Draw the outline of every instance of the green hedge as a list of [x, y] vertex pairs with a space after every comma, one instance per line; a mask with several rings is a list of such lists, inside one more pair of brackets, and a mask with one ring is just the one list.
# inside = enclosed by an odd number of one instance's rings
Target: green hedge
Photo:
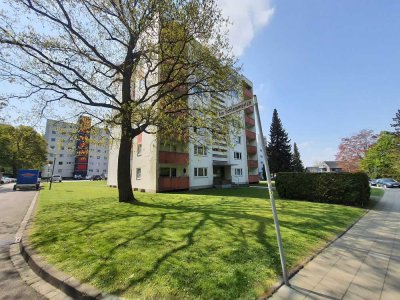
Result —
[[280, 198], [302, 200], [317, 202], [332, 203], [364, 207], [370, 199], [370, 189], [368, 180], [368, 176], [364, 173], [278, 173], [275, 181], [275, 185]]

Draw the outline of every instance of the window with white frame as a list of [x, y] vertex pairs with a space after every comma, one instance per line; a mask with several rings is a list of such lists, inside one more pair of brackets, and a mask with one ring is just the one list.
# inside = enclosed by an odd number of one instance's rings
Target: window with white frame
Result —
[[239, 160], [243, 159], [242, 158], [242, 153], [240, 152], [234, 152], [234, 159]]
[[240, 168], [235, 168], [234, 172], [235, 174], [235, 176], [243, 176], [243, 170]]
[[136, 180], [140, 180], [141, 178], [141, 168], [136, 168]]
[[241, 144], [241, 136], [237, 136], [235, 141], [237, 145], [238, 144]]
[[205, 146], [194, 145], [194, 155], [199, 155], [206, 156], [207, 154], [207, 147]]
[[137, 147], [137, 156], [141, 156], [142, 154], [142, 144], [138, 144]]
[[197, 177], [207, 177], [207, 168], [194, 168], [194, 176]]

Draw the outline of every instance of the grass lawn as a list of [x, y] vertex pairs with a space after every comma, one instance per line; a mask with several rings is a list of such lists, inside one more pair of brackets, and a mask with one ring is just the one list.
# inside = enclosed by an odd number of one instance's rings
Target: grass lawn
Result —
[[[82, 182], [70, 183], [53, 184], [52, 191], [41, 190], [39, 205], [31, 235], [32, 244], [46, 259], [62, 270], [105, 291], [128, 298], [177, 299], [254, 299], [276, 282], [281, 271], [270, 205], [266, 200], [267, 190], [254, 188], [214, 189], [186, 193], [153, 194], [135, 193], [142, 205], [119, 204], [117, 200], [117, 190], [104, 186], [104, 182]], [[296, 265], [361, 216], [365, 210], [345, 206], [284, 200], [278, 200], [277, 205], [285, 251], [289, 268]]]

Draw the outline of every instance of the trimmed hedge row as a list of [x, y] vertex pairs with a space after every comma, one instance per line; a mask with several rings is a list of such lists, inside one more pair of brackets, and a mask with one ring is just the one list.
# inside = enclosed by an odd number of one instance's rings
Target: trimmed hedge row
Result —
[[368, 203], [370, 196], [370, 190], [368, 176], [364, 173], [278, 173], [275, 181], [275, 185], [280, 198], [300, 200], [304, 200], [313, 202], [332, 203], [363, 207]]

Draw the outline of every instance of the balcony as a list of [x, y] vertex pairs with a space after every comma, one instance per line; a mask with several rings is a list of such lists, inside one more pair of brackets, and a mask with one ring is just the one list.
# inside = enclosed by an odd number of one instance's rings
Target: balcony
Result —
[[161, 177], [160, 175], [158, 182], [158, 191], [162, 192], [163, 191], [184, 190], [190, 189], [189, 188], [189, 177]]
[[253, 94], [251, 90], [252, 89], [247, 89], [246, 87], [243, 91], [244, 99], [247, 100], [251, 99], [253, 98]]
[[258, 168], [258, 161], [256, 160], [250, 160], [246, 161], [248, 162], [248, 168]]
[[187, 165], [189, 160], [189, 154], [187, 153], [180, 153], [174, 152], [160, 151], [159, 154], [159, 163], [165, 163], [174, 164]]
[[257, 152], [257, 146], [253, 146], [247, 145], [247, 153], [250, 154], [256, 154]]
[[255, 140], [256, 138], [256, 133], [252, 131], [248, 130], [246, 130], [246, 136], [247, 140]]
[[259, 183], [259, 176], [257, 175], [249, 175], [248, 178], [249, 183]]
[[248, 125], [253, 126], [255, 125], [255, 121], [254, 119], [247, 116], [245, 116], [245, 124]]
[[245, 109], [246, 114], [253, 114], [254, 112], [254, 106], [252, 106]]

